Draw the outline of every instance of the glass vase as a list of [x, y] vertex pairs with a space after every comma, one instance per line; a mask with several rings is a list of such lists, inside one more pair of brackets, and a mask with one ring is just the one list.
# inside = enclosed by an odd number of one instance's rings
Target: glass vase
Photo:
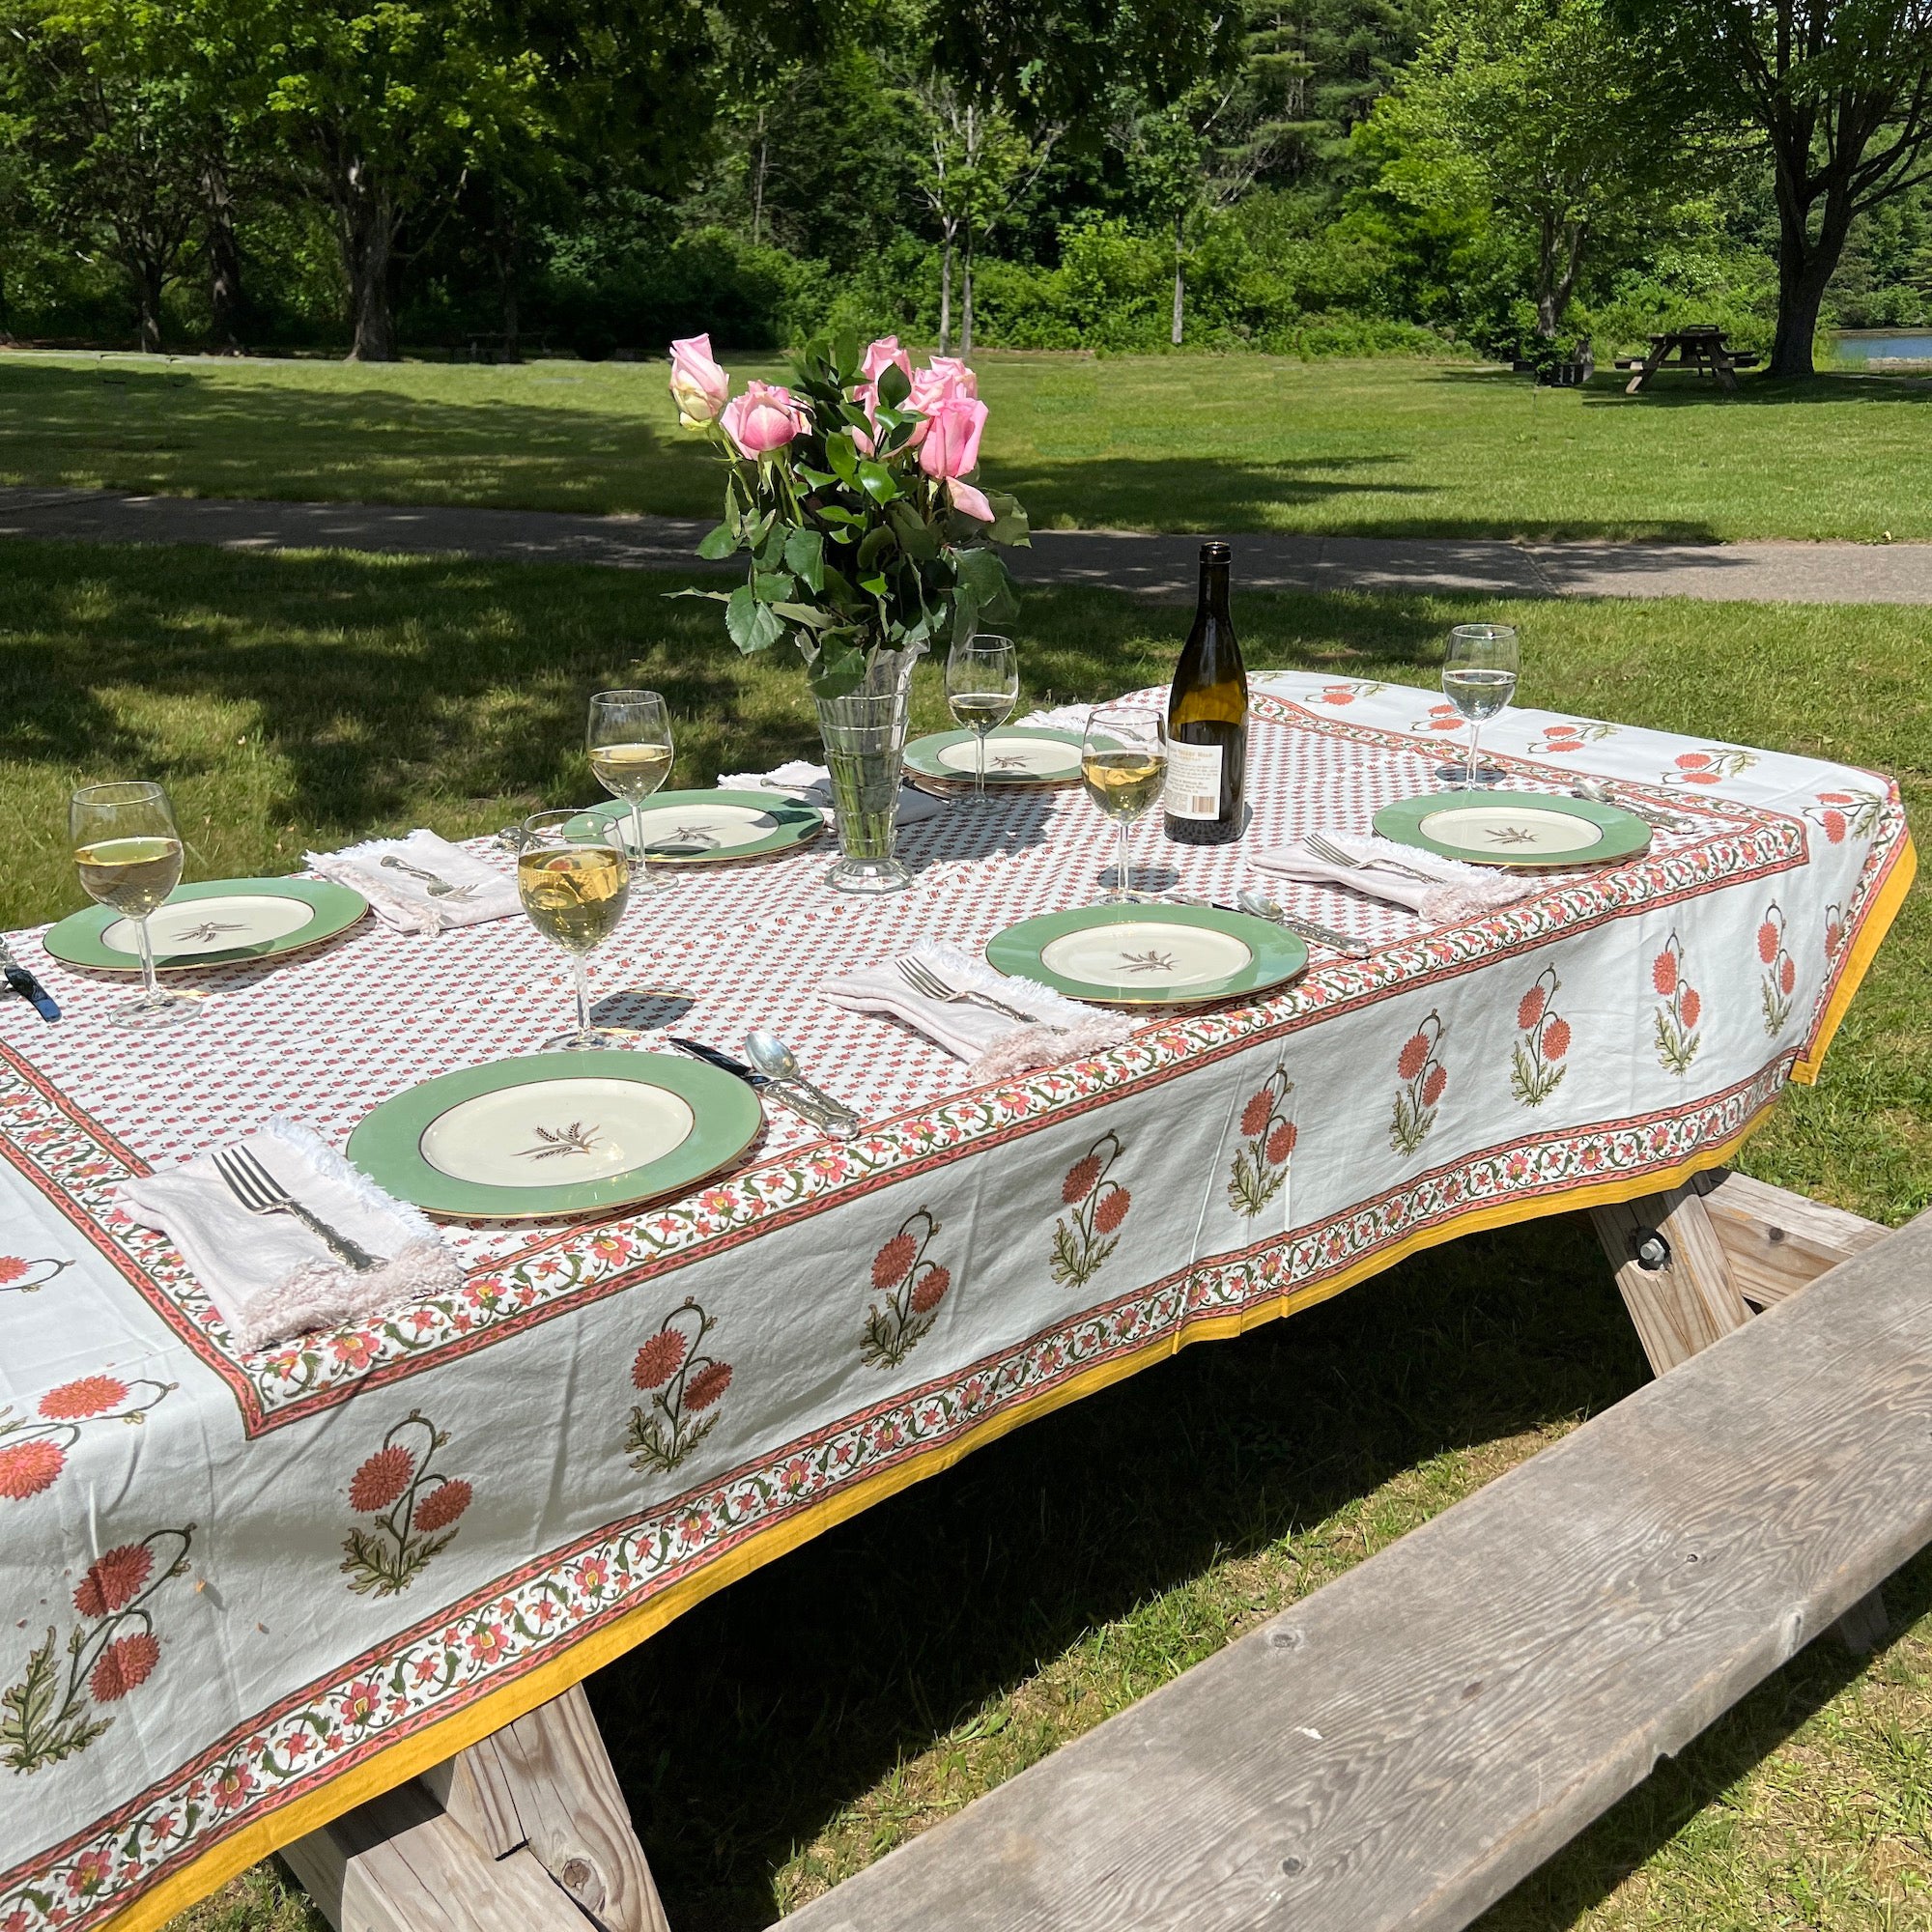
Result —
[[841, 854], [826, 880], [837, 891], [875, 895], [900, 891], [912, 883], [912, 871], [895, 854], [901, 767], [909, 712], [911, 672], [921, 653], [918, 647], [900, 651], [876, 650], [861, 686], [843, 696], [816, 700]]

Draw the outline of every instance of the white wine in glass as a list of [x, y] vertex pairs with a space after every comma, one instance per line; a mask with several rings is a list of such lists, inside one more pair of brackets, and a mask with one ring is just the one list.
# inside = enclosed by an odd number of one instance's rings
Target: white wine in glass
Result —
[[1129, 826], [1161, 799], [1167, 776], [1167, 748], [1162, 719], [1157, 713], [1122, 706], [1099, 706], [1091, 711], [1082, 745], [1082, 781], [1090, 799], [1104, 817], [1115, 823], [1117, 838], [1114, 901], [1126, 903], [1131, 897], [1131, 869], [1128, 838]]
[[1009, 639], [990, 634], [975, 634], [952, 644], [945, 672], [948, 702], [956, 724], [975, 733], [976, 766], [976, 802], [983, 802], [985, 794], [985, 745], [988, 734], [1010, 717], [1017, 701], [1019, 687], [1015, 647]]
[[585, 811], [567, 810], [536, 813], [522, 822], [516, 884], [525, 910], [537, 929], [570, 955], [578, 1016], [577, 1032], [545, 1043], [545, 1050], [593, 1048], [627, 1043], [629, 1034], [591, 1025], [585, 956], [612, 934], [626, 910], [633, 868], [618, 833]]
[[[1447, 698], [1471, 726], [1462, 788], [1474, 789], [1478, 783], [1477, 750], [1482, 724], [1501, 714], [1512, 701], [1518, 679], [1520, 659], [1516, 628], [1504, 625], [1475, 624], [1455, 627], [1451, 632], [1442, 672], [1442, 688]], [[1482, 773], [1484, 782], [1502, 774]]]
[[199, 1013], [194, 998], [161, 988], [156, 977], [149, 917], [165, 901], [181, 879], [185, 853], [165, 791], [157, 782], [133, 781], [89, 785], [73, 792], [70, 810], [70, 830], [79, 880], [89, 896], [122, 914], [135, 925], [143, 977], [143, 991], [136, 999], [110, 1009], [107, 1017], [116, 1024], [134, 1026], [167, 1025]]
[[593, 774], [608, 792], [630, 806], [630, 841], [642, 883], [648, 888], [656, 885], [646, 859], [641, 806], [668, 781], [673, 762], [673, 740], [668, 705], [660, 693], [642, 690], [615, 690], [596, 694], [590, 698], [586, 745]]

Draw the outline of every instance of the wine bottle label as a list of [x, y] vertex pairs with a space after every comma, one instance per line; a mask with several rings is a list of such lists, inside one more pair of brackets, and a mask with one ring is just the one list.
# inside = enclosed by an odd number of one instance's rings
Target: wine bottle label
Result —
[[1168, 749], [1168, 771], [1163, 804], [1166, 812], [1177, 818], [1210, 821], [1219, 818], [1223, 754], [1223, 747], [1178, 743], [1171, 740]]

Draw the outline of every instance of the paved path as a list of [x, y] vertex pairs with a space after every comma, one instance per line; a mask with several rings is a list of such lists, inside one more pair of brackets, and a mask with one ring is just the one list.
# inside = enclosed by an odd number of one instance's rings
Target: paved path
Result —
[[[1242, 588], [1475, 593], [1501, 596], [1666, 596], [1792, 602], [1932, 604], [1932, 545], [1879, 546], [1766, 542], [1713, 546], [1251, 535], [1233, 537]], [[705, 522], [659, 517], [612, 517], [483, 508], [246, 501], [16, 488], [0, 490], [0, 534], [107, 542], [197, 543], [233, 549], [346, 548], [684, 570], [706, 568], [692, 554]], [[1040, 532], [1032, 551], [1008, 554], [1022, 582], [1096, 584], [1161, 600], [1192, 600], [1198, 537], [1115, 532]]]

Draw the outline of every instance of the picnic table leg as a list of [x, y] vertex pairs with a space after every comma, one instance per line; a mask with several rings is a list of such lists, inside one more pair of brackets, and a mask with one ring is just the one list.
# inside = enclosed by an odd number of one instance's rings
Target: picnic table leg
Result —
[[[1703, 1196], [1726, 1178], [1719, 1174], [1655, 1195], [1589, 1210], [1651, 1367], [1660, 1376], [1744, 1323], [1750, 1317], [1726, 1247], [1788, 1246], [1784, 1229], [1775, 1224], [1759, 1202], [1784, 1192], [1747, 1182], [1746, 1208], [1730, 1205], [1723, 1215], [1713, 1215]], [[1846, 1648], [1861, 1655], [1875, 1648], [1887, 1633], [1888, 1619], [1880, 1591], [1875, 1589], [1840, 1616], [1833, 1628]], [[1842, 1235], [1832, 1227], [1814, 1238], [1815, 1275], [1867, 1244], [1857, 1217], [1841, 1217], [1854, 1226]], [[1826, 1226], [1812, 1205], [1791, 1196], [1796, 1212], [1786, 1218], [1808, 1230]], [[1826, 1258], [1832, 1245], [1842, 1245], [1843, 1252]]]
[[[360, 1807], [285, 1850], [284, 1857], [338, 1932], [443, 1932], [443, 1918], [452, 1915], [457, 1932], [585, 1932], [585, 1920], [607, 1932], [669, 1932], [664, 1911], [585, 1694], [580, 1685], [423, 1775], [421, 1778]], [[472, 1904], [479, 1896], [501, 1902], [484, 1913]], [[425, 1902], [433, 1896], [447, 1902], [448, 1914]]]
[[1643, 389], [1662, 362], [1663, 355], [1654, 348], [1646, 357], [1637, 374], [1632, 378], [1625, 390], [1626, 395], [1634, 395]]

